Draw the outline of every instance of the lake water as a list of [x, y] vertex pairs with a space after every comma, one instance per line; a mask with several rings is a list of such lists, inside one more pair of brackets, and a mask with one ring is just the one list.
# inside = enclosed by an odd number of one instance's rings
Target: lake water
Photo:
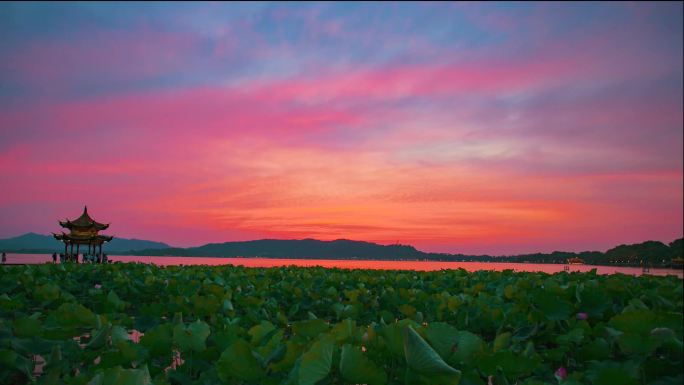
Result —
[[[571, 272], [587, 272], [595, 268], [599, 274], [610, 274], [619, 273], [633, 275], [640, 275], [644, 273], [640, 267], [629, 267], [550, 264], [517, 263], [448, 262], [422, 261], [389, 261], [369, 260], [281, 259], [257, 258], [234, 258], [137, 256], [109, 256], [110, 261], [151, 263], [162, 266], [173, 265], [223, 265], [227, 264], [240, 265], [247, 267], [277, 267], [294, 265], [304, 267], [319, 266], [329, 268], [396, 270], [434, 271], [445, 269], [457, 269], [462, 268], [468, 271], [490, 270], [501, 271], [510, 269], [516, 271], [553, 273], [562, 272], [567, 265]], [[34, 264], [51, 262], [51, 255], [43, 254], [7, 254], [7, 264]], [[651, 269], [647, 274], [654, 275], [676, 275], [682, 279], [683, 270], [667, 269]]]

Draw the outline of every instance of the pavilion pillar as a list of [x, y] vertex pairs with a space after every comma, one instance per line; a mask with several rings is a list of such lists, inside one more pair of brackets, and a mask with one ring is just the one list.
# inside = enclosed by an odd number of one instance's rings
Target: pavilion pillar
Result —
[[66, 257], [67, 253], [68, 242], [64, 242], [65, 249], [64, 250], [64, 254]]

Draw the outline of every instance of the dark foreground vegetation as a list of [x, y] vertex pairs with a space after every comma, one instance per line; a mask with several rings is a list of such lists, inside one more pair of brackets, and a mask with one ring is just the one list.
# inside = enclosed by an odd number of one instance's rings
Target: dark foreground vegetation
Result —
[[0, 266], [0, 384], [227, 384], [275, 384], [309, 385], [320, 384], [451, 384], [476, 385], [535, 384], [658, 385], [682, 383], [682, 280], [674, 277], [612, 275], [603, 277], [592, 273], [524, 273], [456, 270], [428, 272], [348, 270], [313, 268], [248, 268], [229, 266], [173, 266], [164, 268], [145, 264], [59, 265]]

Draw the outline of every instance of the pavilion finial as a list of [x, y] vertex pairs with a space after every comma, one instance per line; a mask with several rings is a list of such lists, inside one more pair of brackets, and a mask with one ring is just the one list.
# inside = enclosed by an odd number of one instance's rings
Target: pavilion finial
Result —
[[84, 213], [88, 214], [87, 213], [87, 206], [88, 205], [84, 206]]

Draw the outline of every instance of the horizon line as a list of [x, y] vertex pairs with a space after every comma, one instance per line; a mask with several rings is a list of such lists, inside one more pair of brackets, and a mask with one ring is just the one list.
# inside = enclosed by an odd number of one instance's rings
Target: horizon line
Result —
[[[613, 248], [625, 245], [630, 245], [641, 244], [647, 242], [659, 242], [668, 245], [680, 239], [684, 239], [684, 235], [667, 242], [650, 239], [638, 242], [630, 243], [623, 243], [612, 246], [603, 251], [599, 250], [566, 251], [560, 250], [556, 250], [549, 252], [536, 251], [532, 252], [513, 254], [469, 254], [458, 252], [438, 252], [424, 251], [419, 249], [413, 245], [398, 243], [386, 244], [372, 241], [360, 240], [355, 240], [347, 238], [340, 238], [329, 240], [324, 240], [313, 238], [289, 239], [267, 238], [244, 240], [237, 240], [218, 242], [210, 242], [195, 246], [182, 247], [170, 245], [168, 242], [136, 238], [115, 237], [112, 239], [120, 239], [149, 242], [162, 243], [168, 245], [170, 249], [186, 249], [197, 248], [209, 245], [218, 245], [228, 243], [253, 242], [262, 241], [297, 241], [312, 240], [320, 242], [351, 241], [351, 242], [368, 243], [383, 246], [398, 246], [411, 247], [420, 252], [428, 254], [475, 256], [508, 257], [513, 256], [539, 254], [552, 254], [557, 252], [566, 253], [572, 253], [599, 252], [604, 253]], [[31, 231], [12, 237], [4, 238], [0, 238], [0, 241], [32, 234], [49, 237], [50, 235]]]

